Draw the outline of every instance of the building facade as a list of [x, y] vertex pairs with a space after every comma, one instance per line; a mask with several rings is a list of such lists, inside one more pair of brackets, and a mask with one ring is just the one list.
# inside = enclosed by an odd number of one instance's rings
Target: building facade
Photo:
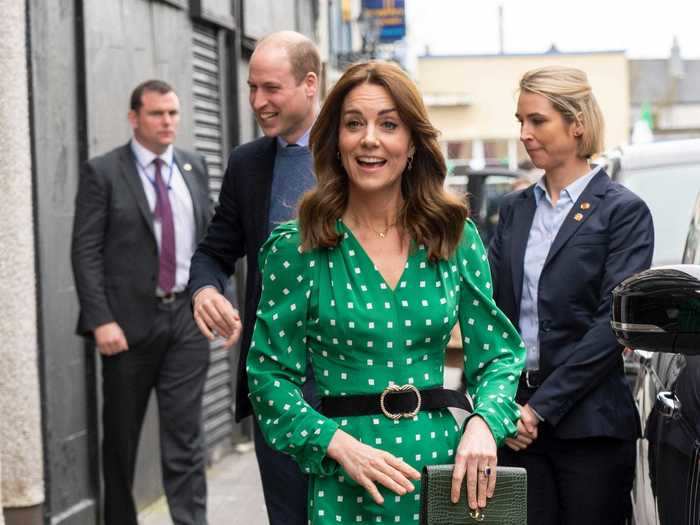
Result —
[[674, 41], [668, 57], [660, 59], [630, 59], [629, 85], [631, 101], [631, 124], [635, 125], [640, 121], [645, 121], [651, 130], [650, 138], [657, 140], [695, 138], [700, 137], [700, 60], [682, 59], [680, 46]]
[[418, 58], [416, 77], [433, 123], [441, 132], [441, 140], [450, 165], [466, 164], [475, 169], [491, 166], [515, 169], [527, 156], [519, 140], [519, 127], [514, 115], [516, 111], [518, 82], [523, 73], [531, 69], [548, 65], [563, 65], [577, 67], [586, 72], [606, 120], [605, 148], [627, 143], [630, 128], [629, 119], [628, 63], [623, 51], [580, 53], [561, 53], [555, 51], [545, 54], [515, 54], [447, 56], [427, 55]]

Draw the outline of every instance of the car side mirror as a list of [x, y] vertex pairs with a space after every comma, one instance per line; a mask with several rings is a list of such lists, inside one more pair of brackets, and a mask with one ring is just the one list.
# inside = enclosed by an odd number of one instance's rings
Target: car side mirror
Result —
[[630, 348], [650, 351], [678, 353], [689, 355], [700, 355], [700, 265], [675, 265], [655, 268], [638, 273], [619, 284], [612, 292], [612, 329], [619, 343]]

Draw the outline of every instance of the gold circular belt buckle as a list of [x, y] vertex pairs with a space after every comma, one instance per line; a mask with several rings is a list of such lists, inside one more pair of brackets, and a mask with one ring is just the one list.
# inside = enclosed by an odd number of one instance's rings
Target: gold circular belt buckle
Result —
[[470, 510], [469, 513], [470, 517], [476, 521], [480, 522], [484, 521], [485, 517], [485, 512], [481, 509], [478, 509], [474, 510]]
[[[392, 384], [383, 391], [380, 397], [380, 408], [385, 417], [393, 420], [397, 420], [403, 418], [414, 418], [421, 409], [422, 399], [419, 391], [414, 385], [408, 384], [400, 386]], [[399, 413], [392, 413], [387, 410], [385, 404], [385, 399], [388, 394], [398, 393], [412, 391], [415, 394], [417, 401], [415, 409], [409, 412]]]

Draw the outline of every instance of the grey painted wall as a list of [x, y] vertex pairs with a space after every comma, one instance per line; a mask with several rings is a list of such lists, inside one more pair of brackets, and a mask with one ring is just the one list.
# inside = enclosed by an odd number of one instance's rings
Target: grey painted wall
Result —
[[180, 147], [191, 148], [193, 142], [191, 101], [192, 97], [192, 49], [191, 36], [192, 24], [187, 12], [162, 2], [142, 0], [105, 1], [101, 0], [84, 0], [85, 10], [85, 41], [87, 70], [86, 74], [87, 88], [89, 155], [101, 154], [127, 141], [132, 136], [127, 119], [129, 95], [134, 87], [142, 80], [157, 77], [170, 83], [178, 94], [182, 108], [181, 122], [177, 142]]
[[296, 30], [296, 21], [295, 10], [297, 0], [244, 0], [243, 7], [244, 25], [246, 36], [258, 39], [273, 31], [286, 30]]
[[239, 102], [238, 102], [240, 119], [239, 120], [240, 137], [241, 143], [251, 141], [259, 135], [255, 118], [250, 106], [248, 95], [249, 90], [247, 85], [248, 73], [248, 62], [245, 60], [240, 60], [238, 67], [239, 72], [238, 77]]
[[79, 108], [81, 103], [77, 81], [75, 26], [75, 2], [46, 2], [42, 0], [30, 0], [34, 143], [35, 151], [34, 165], [38, 228], [38, 272], [40, 283], [41, 326], [39, 331], [44, 392], [43, 401], [47, 511], [56, 517], [56, 523], [95, 523], [97, 512], [98, 488], [96, 484], [97, 460], [95, 444], [93, 354], [85, 352], [84, 344], [74, 333], [78, 310], [69, 258], [74, 199], [79, 162]]
[[258, 39], [272, 32], [282, 30], [295, 30], [303, 33], [314, 39], [315, 23], [313, 17], [315, 0], [244, 0], [243, 9], [244, 25], [246, 36]]

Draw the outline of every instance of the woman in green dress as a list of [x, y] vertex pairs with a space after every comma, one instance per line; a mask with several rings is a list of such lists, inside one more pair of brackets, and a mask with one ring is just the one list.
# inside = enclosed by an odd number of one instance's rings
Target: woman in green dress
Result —
[[[452, 497], [455, 502], [466, 478], [468, 506], [483, 508], [495, 489], [496, 446], [515, 434], [518, 411], [513, 400], [525, 355], [518, 333], [492, 300], [489, 264], [465, 203], [444, 191], [445, 163], [421, 98], [414, 84], [399, 67], [377, 61], [352, 65], [331, 91], [310, 134], [318, 186], [301, 200], [298, 221], [278, 226], [262, 249], [263, 289], [247, 365], [251, 400], [262, 431], [270, 445], [291, 455], [310, 476], [309, 523], [417, 523], [419, 519], [419, 469], [426, 464], [455, 463]], [[446, 407], [453, 406], [451, 393], [442, 389], [445, 347], [453, 324], [459, 321], [463, 336], [465, 375], [474, 410], [461, 430]], [[312, 364], [322, 402], [320, 413], [309, 406], [300, 394], [308, 359]]]

